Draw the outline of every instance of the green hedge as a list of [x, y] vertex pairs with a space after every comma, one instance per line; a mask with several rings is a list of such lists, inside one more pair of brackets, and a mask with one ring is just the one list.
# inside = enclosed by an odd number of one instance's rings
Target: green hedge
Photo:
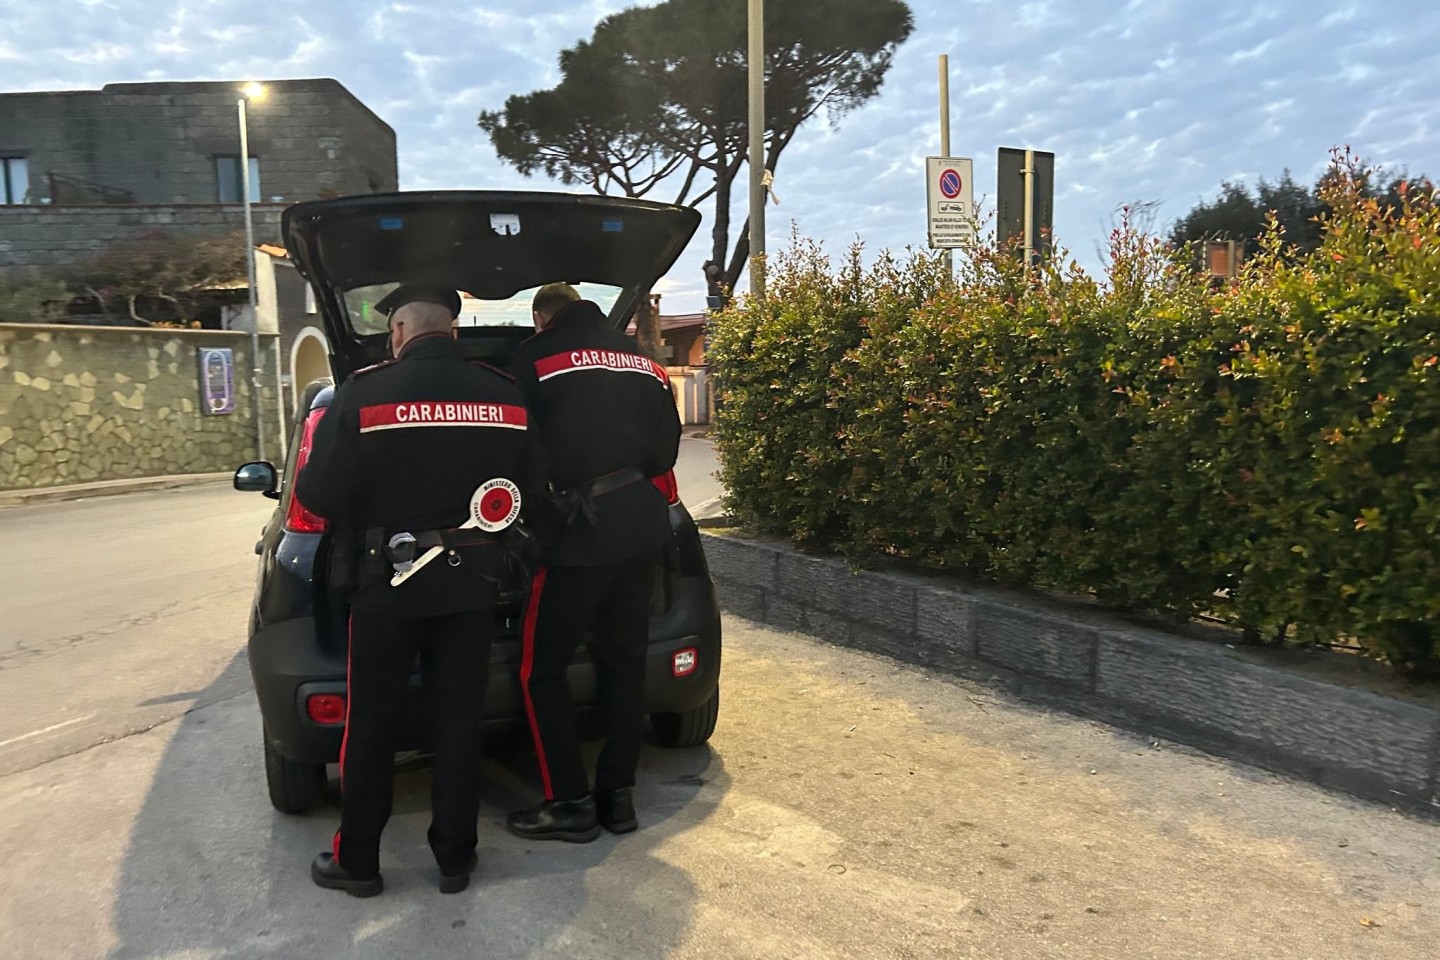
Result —
[[1363, 172], [1343, 157], [1328, 179], [1324, 245], [1308, 257], [1288, 252], [1276, 230], [1237, 282], [1217, 291], [1160, 241], [1123, 225], [1112, 234], [1106, 277], [1099, 282], [1060, 257], [1031, 277], [1011, 257], [983, 247], [964, 257], [952, 282], [936, 256], [881, 257], [867, 270], [856, 247], [837, 270], [814, 244], [798, 240], [769, 266], [766, 295], [716, 317], [707, 346], [721, 392], [715, 432], [732, 513], [748, 524], [856, 558], [886, 554], [999, 579], [1088, 594], [1117, 607], [1183, 616], [1220, 615], [1261, 636], [1312, 642], [1351, 637], [1411, 675], [1440, 675], [1440, 300], [1440, 218], [1431, 195], [1407, 197], [1403, 209], [1384, 208], [1363, 194]]

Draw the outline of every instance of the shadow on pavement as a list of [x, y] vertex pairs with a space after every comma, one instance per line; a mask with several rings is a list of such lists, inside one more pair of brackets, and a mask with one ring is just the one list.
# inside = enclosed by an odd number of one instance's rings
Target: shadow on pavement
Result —
[[[480, 823], [480, 864], [469, 891], [444, 897], [436, 889], [437, 872], [427, 844], [429, 773], [408, 763], [397, 776], [395, 811], [381, 846], [386, 893], [364, 901], [315, 887], [307, 875], [310, 859], [328, 846], [339, 812], [330, 805], [300, 818], [273, 811], [265, 791], [259, 713], [247, 682], [243, 694], [198, 708], [182, 719], [161, 760], [132, 833], [121, 870], [114, 910], [115, 945], [110, 960], [232, 960], [333, 955], [415, 960], [463, 955], [505, 958], [663, 958], [687, 936], [695, 889], [688, 875], [665, 861], [662, 847], [712, 814], [730, 785], [722, 760], [707, 746], [682, 750], [645, 748], [636, 794], [641, 830], [618, 839], [605, 832], [592, 844], [527, 843], [504, 832], [504, 813], [535, 800], [533, 760], [519, 738], [506, 738], [491, 748], [502, 751], [486, 764], [486, 788]], [[249, 677], [242, 652], [205, 692], [232, 691]]]

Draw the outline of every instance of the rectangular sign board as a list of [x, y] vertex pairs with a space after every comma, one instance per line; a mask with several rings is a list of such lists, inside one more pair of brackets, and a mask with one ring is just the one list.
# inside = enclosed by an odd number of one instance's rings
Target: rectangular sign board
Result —
[[[996, 207], [996, 244], [1003, 250], [1011, 245], [1020, 246], [1024, 237], [1025, 149], [999, 148], [998, 153]], [[1049, 257], [1052, 239], [1055, 156], [1053, 152], [1033, 151], [1034, 175], [1033, 198], [1033, 241], [1036, 253], [1042, 258]]]
[[930, 248], [949, 249], [965, 246], [973, 242], [976, 233], [973, 181], [973, 161], [969, 158], [939, 157], [926, 157], [928, 217], [928, 240]]

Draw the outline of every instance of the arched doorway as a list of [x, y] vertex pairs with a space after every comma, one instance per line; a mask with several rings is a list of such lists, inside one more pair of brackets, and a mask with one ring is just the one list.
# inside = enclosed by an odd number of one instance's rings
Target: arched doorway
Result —
[[313, 327], [305, 327], [297, 336], [292, 347], [291, 356], [292, 390], [290, 402], [293, 412], [299, 397], [303, 395], [308, 384], [317, 379], [329, 379], [332, 375], [330, 370], [328, 345], [321, 331]]

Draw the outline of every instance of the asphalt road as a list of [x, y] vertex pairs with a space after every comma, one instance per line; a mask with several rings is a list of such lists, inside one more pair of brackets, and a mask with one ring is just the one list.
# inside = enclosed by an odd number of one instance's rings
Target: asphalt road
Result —
[[[275, 502], [219, 484], [33, 506], [0, 507], [0, 556], [8, 558], [0, 589], [0, 731], [0, 776], [169, 721], [197, 707], [249, 689], [245, 670], [234, 671], [220, 688], [213, 683], [242, 647], [256, 566], [253, 548]], [[714, 451], [708, 439], [683, 438], [675, 474], [684, 502], [713, 511], [721, 488], [714, 476]]]
[[693, 516], [700, 518], [717, 516], [721, 513], [719, 501], [724, 491], [718, 479], [714, 476], [717, 466], [714, 449], [708, 438], [687, 435], [682, 440], [676, 470], [678, 489], [682, 499]]
[[274, 502], [214, 485], [62, 503], [0, 508], [0, 555], [6, 558], [0, 596], [0, 776], [169, 721], [193, 708], [245, 690], [248, 678], [238, 675], [218, 689], [215, 680], [242, 649], [256, 566], [253, 546]]
[[479, 875], [465, 895], [440, 897], [425, 841], [427, 772], [405, 772], [382, 858], [388, 892], [365, 902], [313, 888], [305, 869], [335, 826], [333, 808], [300, 818], [274, 814], [264, 796], [258, 721], [243, 656], [243, 622], [254, 570], [251, 548], [269, 502], [209, 487], [61, 504], [0, 510], [0, 548], [10, 560], [0, 601], [0, 890], [0, 959], [182, 960], [324, 956], [435, 958], [979, 958], [1063, 960], [1267, 958], [1435, 960], [1440, 930], [1440, 826], [1167, 745], [1150, 743], [886, 660], [727, 620], [723, 716], [709, 746], [679, 751], [646, 748], [638, 793], [642, 830], [585, 846], [526, 844], [502, 832], [503, 812], [535, 796], [529, 757], [507, 752], [488, 763]]

